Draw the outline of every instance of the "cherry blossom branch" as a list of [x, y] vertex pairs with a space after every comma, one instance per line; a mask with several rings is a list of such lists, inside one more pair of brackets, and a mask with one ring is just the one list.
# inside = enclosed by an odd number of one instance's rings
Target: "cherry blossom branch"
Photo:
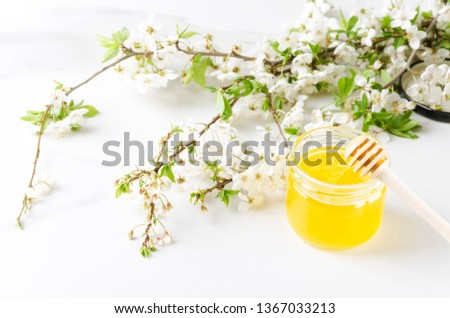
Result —
[[[33, 183], [36, 175], [37, 166], [40, 155], [42, 138], [44, 132], [45, 124], [50, 113], [50, 111], [52, 107], [51, 105], [47, 105], [42, 119], [42, 123], [40, 127], [35, 155], [32, 172], [28, 186], [28, 188], [32, 188], [33, 187]], [[24, 197], [23, 201], [22, 208], [17, 218], [17, 221], [16, 226], [22, 229], [21, 220], [21, 218], [25, 210], [30, 207], [29, 204], [29, 199], [28, 194], [25, 194]]]
[[[38, 163], [40, 156], [42, 139], [49, 115], [53, 105], [47, 105], [44, 113], [42, 118], [42, 122], [40, 126], [37, 143], [34, 162], [30, 179], [28, 186], [29, 189], [33, 188], [33, 184], [36, 174]], [[151, 53], [144, 53], [132, 52], [126, 55], [125, 55], [104, 67], [90, 76], [85, 80], [74, 86], [66, 90], [66, 96], [68, 96], [73, 92], [79, 88], [85, 85], [95, 78], [109, 69], [126, 60], [134, 56], [148, 54], [153, 54]], [[25, 194], [22, 203], [22, 208], [17, 218], [16, 226], [23, 229], [21, 222], [22, 217], [24, 212], [31, 207], [31, 203], [28, 194]]]
[[413, 50], [409, 56], [406, 62], [406, 65], [386, 84], [385, 84], [383, 88], [387, 88], [391, 86], [399, 80], [400, 78], [405, 72], [410, 70], [410, 67], [414, 60], [417, 54], [420, 49], [421, 45], [425, 40], [429, 38], [431, 33], [436, 25], [439, 14], [434, 17], [434, 18], [428, 27], [426, 31], [427, 36], [423, 39], [421, 40], [418, 48]]
[[[141, 178], [142, 176], [147, 175], [154, 173], [158, 173], [158, 172], [164, 165], [163, 161], [158, 160], [155, 164], [152, 170], [142, 170], [136, 175], [129, 179], [128, 182], [133, 182]], [[193, 145], [198, 141], [194, 140], [191, 140], [178, 148], [174, 153], [169, 156], [169, 161], [173, 161], [186, 149]], [[221, 118], [220, 115], [216, 115], [209, 121], [199, 133], [199, 137], [205, 134], [209, 128]], [[237, 101], [235, 98], [230, 104], [232, 108]], [[162, 155], [163, 148], [158, 156], [159, 159]], [[171, 134], [169, 133], [166, 138], [166, 140], [170, 138]]]

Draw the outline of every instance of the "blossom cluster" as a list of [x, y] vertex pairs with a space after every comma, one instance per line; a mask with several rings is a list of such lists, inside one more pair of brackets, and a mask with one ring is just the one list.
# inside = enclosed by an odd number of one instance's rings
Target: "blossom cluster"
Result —
[[406, 93], [414, 100], [424, 104], [435, 110], [440, 110], [450, 112], [450, 68], [448, 64], [429, 64], [426, 68], [419, 76], [415, 76], [412, 84], [408, 86]]

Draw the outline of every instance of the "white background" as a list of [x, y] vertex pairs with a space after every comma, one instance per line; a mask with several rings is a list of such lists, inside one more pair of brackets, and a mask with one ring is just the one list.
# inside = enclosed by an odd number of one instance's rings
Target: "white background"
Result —
[[[279, 31], [282, 23], [296, 19], [303, 5], [303, 1], [101, 1], [2, 1], [0, 16], [0, 85], [1, 106], [0, 121], [0, 297], [85, 297], [329, 297], [450, 296], [450, 246], [403, 203], [389, 194], [383, 224], [374, 238], [363, 246], [346, 252], [332, 253], [315, 249], [302, 242], [289, 227], [285, 216], [283, 196], [275, 197], [262, 209], [241, 214], [232, 203], [230, 210], [214, 202], [206, 216], [189, 204], [186, 195], [172, 194], [175, 210], [163, 220], [175, 239], [174, 245], [163, 248], [150, 259], [144, 259], [138, 255], [140, 240], [127, 240], [128, 230], [143, 220], [144, 215], [138, 206], [114, 199], [113, 181], [129, 168], [102, 168], [102, 144], [110, 139], [121, 140], [124, 131], [130, 131], [133, 138], [141, 140], [154, 139], [166, 131], [171, 122], [176, 123], [191, 117], [207, 120], [215, 112], [213, 96], [192, 86], [184, 89], [177, 84], [141, 96], [111, 71], [74, 94], [74, 98], [82, 98], [101, 109], [101, 116], [86, 122], [81, 132], [62, 139], [44, 138], [40, 169], [51, 172], [58, 183], [51, 195], [38, 203], [24, 222], [25, 232], [14, 228], [15, 218], [20, 209], [22, 195], [31, 171], [36, 139], [18, 119], [26, 110], [40, 107], [53, 86], [52, 78], [71, 85], [78, 82], [99, 68], [102, 52], [95, 40], [95, 33], [107, 34], [123, 26], [135, 27], [153, 11], [166, 16], [167, 23], [177, 20], [217, 32], [225, 39], [237, 39], [246, 44]], [[394, 139], [387, 145], [396, 173], [450, 221], [449, 201], [450, 171], [448, 167], [450, 125], [430, 121], [417, 116], [423, 125], [419, 140]], [[308, 101], [307, 110], [324, 104], [330, 97]], [[355, 1], [343, 1], [339, 4], [347, 13]]]

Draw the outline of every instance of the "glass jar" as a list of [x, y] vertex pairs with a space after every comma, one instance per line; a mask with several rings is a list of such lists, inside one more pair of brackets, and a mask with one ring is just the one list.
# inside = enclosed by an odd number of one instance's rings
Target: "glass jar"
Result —
[[[287, 198], [286, 202], [288, 219], [292, 227], [300, 237], [310, 244], [319, 248], [335, 250], [350, 248], [358, 245], [370, 239], [376, 232], [381, 222], [384, 208], [385, 192], [385, 186], [379, 181], [370, 177], [362, 178], [347, 165], [343, 159], [343, 152], [348, 142], [364, 133], [353, 129], [337, 127], [329, 127], [312, 130], [299, 137], [293, 146], [289, 155], [289, 167]], [[317, 159], [324, 159], [319, 165]]]

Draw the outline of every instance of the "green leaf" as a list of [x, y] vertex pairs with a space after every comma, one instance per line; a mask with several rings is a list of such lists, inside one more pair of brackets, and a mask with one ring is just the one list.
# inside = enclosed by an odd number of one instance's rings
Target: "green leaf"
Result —
[[359, 20], [357, 16], [352, 16], [348, 21], [347, 30], [348, 32], [354, 28], [358, 21]]
[[374, 82], [373, 81], [372, 86], [373, 89], [381, 91], [383, 88], [383, 87], [380, 83], [376, 82]]
[[339, 96], [343, 96], [345, 95], [346, 85], [347, 80], [346, 77], [343, 77], [339, 79], [337, 84], [338, 88]]
[[[29, 122], [34, 125], [41, 126], [45, 111], [35, 111], [29, 110], [31, 111], [27, 111], [26, 115], [22, 116], [20, 119], [24, 121]], [[45, 130], [49, 123], [49, 119], [50, 120], [47, 116], [47, 120], [45, 125], [44, 126], [44, 130]]]
[[315, 45], [311, 43], [308, 43], [309, 46], [311, 50], [311, 53], [316, 57], [321, 51], [320, 44], [315, 44]]
[[221, 91], [218, 91], [216, 97], [216, 105], [219, 113], [223, 120], [227, 120], [231, 117], [232, 113], [231, 105], [230, 104], [227, 98], [223, 95]]
[[218, 89], [214, 87], [207, 86], [206, 88], [205, 86], [205, 89], [212, 93], [218, 92], [217, 91]]
[[391, 16], [389, 15], [387, 15], [383, 17], [381, 21], [381, 27], [382, 29], [386, 29], [390, 28], [390, 24], [392, 20]]
[[88, 110], [88, 112], [82, 116], [87, 117], [94, 117], [99, 114], [99, 112], [94, 106], [88, 105], [83, 105], [81, 106], [74, 106], [69, 108], [72, 110], [80, 109], [84, 109]]
[[268, 111], [270, 107], [270, 103], [269, 99], [265, 98], [262, 104], [262, 110], [264, 111]]
[[401, 37], [397, 37], [397, 39], [396, 37], [393, 44], [395, 49], [397, 49], [405, 43], [405, 38]]
[[400, 127], [398, 129], [403, 132], [404, 132], [417, 128], [421, 127], [420, 123], [416, 120], [410, 120], [404, 124]]
[[174, 134], [179, 133], [183, 133], [184, 131], [180, 126], [176, 126], [171, 128], [171, 132]]
[[418, 138], [417, 134], [415, 132], [411, 131], [407, 131], [403, 132], [397, 129], [391, 128], [386, 129], [391, 133], [395, 135], [403, 138], [414, 139]]
[[433, 18], [433, 13], [430, 9], [430, 11], [426, 11], [422, 12], [422, 16], [426, 19], [429, 19]]
[[360, 118], [363, 116], [367, 109], [369, 105], [368, 99], [366, 94], [364, 93], [361, 99], [356, 101], [355, 102], [353, 106], [353, 112], [354, 118], [355, 120]]
[[362, 127], [362, 131], [365, 132], [367, 132], [371, 125], [373, 125], [372, 117], [372, 113], [365, 113], [364, 115], [364, 119]]
[[230, 198], [236, 195], [241, 191], [237, 190], [220, 190], [217, 195], [216, 198], [220, 198], [221, 201], [224, 202], [227, 207], [228, 207]]
[[338, 107], [343, 107], [344, 105], [344, 100], [340, 97], [339, 96], [335, 96], [334, 101], [335, 105]]
[[301, 130], [300, 128], [291, 127], [287, 127], [285, 128], [284, 129], [285, 133], [289, 134], [290, 135], [298, 135]]
[[342, 10], [340, 10], [340, 18], [339, 23], [340, 27], [344, 30], [347, 30], [348, 29], [348, 25], [347, 21], [344, 16], [342, 12]]
[[448, 41], [445, 40], [441, 42], [440, 45], [441, 47], [446, 49], [450, 50], [450, 40]]
[[72, 132], [76, 132], [80, 130], [81, 126], [80, 128], [80, 125], [71, 125], [71, 130]]
[[160, 177], [166, 176], [172, 183], [175, 183], [175, 178], [174, 174], [172, 170], [172, 166], [170, 164], [166, 164], [160, 168], [159, 173]]
[[361, 75], [368, 79], [369, 78], [373, 78], [371, 77], [375, 76], [375, 72], [373, 70], [367, 69], [364, 71], [363, 71]]
[[129, 36], [129, 32], [127, 28], [123, 27], [121, 30], [114, 32], [110, 38], [99, 35], [96, 36], [101, 46], [105, 47], [107, 50], [105, 54], [102, 62], [105, 62], [113, 58], [119, 54], [122, 43], [127, 40]]
[[124, 194], [129, 193], [130, 193], [130, 185], [127, 183], [123, 183], [116, 185], [116, 194], [115, 192], [116, 198], [118, 198]]
[[338, 88], [338, 93], [334, 94], [340, 99], [339, 103], [340, 102], [344, 103], [347, 98], [352, 94], [356, 86], [354, 79], [356, 75], [356, 73], [352, 70], [350, 70], [351, 75], [348, 77], [342, 77], [339, 79], [337, 84]]
[[254, 87], [251, 81], [247, 79], [244, 79], [242, 82], [243, 89], [242, 96], [247, 96], [253, 92], [254, 88]]
[[383, 85], [385, 85], [390, 82], [392, 78], [391, 79], [391, 75], [385, 70], [383, 68], [380, 73], [380, 78]]
[[345, 96], [348, 97], [352, 94], [354, 90], [356, 85], [354, 80], [354, 76], [347, 78], [345, 89]]
[[420, 7], [418, 7], [420, 6], [416, 7], [415, 12], [416, 10], [416, 14], [412, 20], [410, 20], [413, 25], [417, 20], [418, 16], [419, 18]]
[[117, 187], [116, 188], [115, 197], [117, 198], [121, 197], [122, 193], [123, 194], [122, 190], [120, 186], [119, 186]]
[[34, 112], [28, 111], [26, 115], [22, 116], [20, 119], [24, 121], [31, 122], [37, 121], [36, 120], [38, 116]]
[[206, 81], [205, 73], [207, 68], [214, 65], [211, 59], [212, 58], [201, 56], [203, 55], [197, 54], [193, 59], [191, 63], [191, 66], [186, 73], [186, 76], [184, 81], [184, 85], [188, 84], [193, 78], [201, 87], [205, 87]]
[[199, 34], [198, 32], [190, 31], [186, 31], [182, 33], [177, 37], [186, 39], [192, 37]]
[[112, 59], [118, 55], [119, 53], [119, 48], [111, 48], [109, 49], [108, 49], [103, 58], [102, 62], [106, 62]]
[[279, 45], [279, 42], [275, 41], [270, 41], [269, 44], [274, 50], [276, 52], [281, 54], [282, 52], [278, 49]]
[[180, 33], [178, 23], [176, 26], [176, 32], [178, 36], [178, 38], [188, 38], [198, 34], [197, 32], [189, 31], [188, 32], [189, 26], [186, 26]]
[[419, 122], [410, 118], [412, 114], [412, 111], [409, 111], [399, 114], [392, 112], [383, 111], [379, 112], [372, 113], [373, 119], [373, 124], [374, 124], [397, 136], [404, 138], [418, 138], [417, 134], [413, 130], [420, 127]]
[[275, 109], [282, 109], [283, 107], [283, 101], [281, 97], [277, 95], [277, 96], [274, 97], [273, 101], [273, 105]]
[[145, 258], [151, 257], [150, 256], [152, 251], [151, 250], [149, 247], [142, 246], [140, 249], [140, 254]]
[[56, 84], [55, 89], [56, 90], [60, 90], [64, 87], [63, 83], [60, 82], [56, 80], [54, 80], [52, 81]]
[[110, 48], [112, 47], [117, 48], [116, 43], [112, 38], [108, 38], [97, 34], [96, 37], [101, 46], [102, 46], [109, 49]]
[[121, 44], [129, 38], [129, 32], [127, 28], [125, 27], [122, 28], [122, 29], [112, 34], [112, 38], [117, 44]]

